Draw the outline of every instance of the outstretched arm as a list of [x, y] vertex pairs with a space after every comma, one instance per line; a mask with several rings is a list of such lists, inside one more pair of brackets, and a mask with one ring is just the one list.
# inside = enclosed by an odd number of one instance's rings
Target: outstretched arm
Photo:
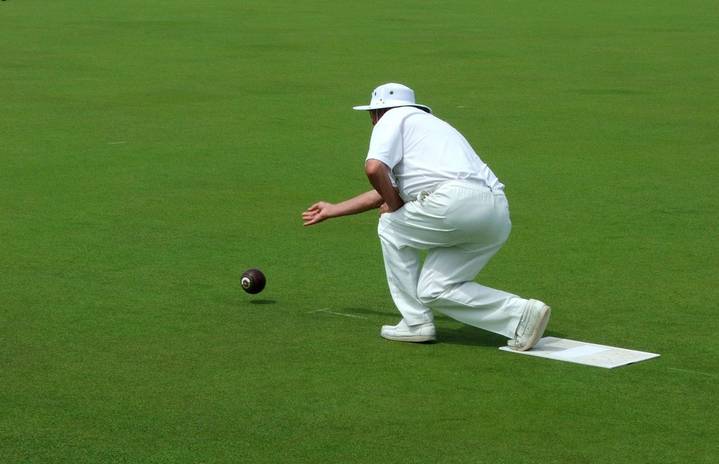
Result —
[[383, 202], [382, 196], [375, 190], [371, 190], [339, 203], [335, 204], [321, 201], [310, 206], [302, 215], [304, 226], [309, 226], [323, 221], [327, 219], [347, 215], [356, 214], [380, 207]]
[[375, 189], [381, 196], [384, 202], [387, 206], [387, 211], [393, 212], [401, 208], [405, 204], [399, 195], [397, 190], [392, 184], [389, 176], [390, 170], [388, 166], [379, 160], [369, 159], [365, 165], [365, 172], [370, 182]]

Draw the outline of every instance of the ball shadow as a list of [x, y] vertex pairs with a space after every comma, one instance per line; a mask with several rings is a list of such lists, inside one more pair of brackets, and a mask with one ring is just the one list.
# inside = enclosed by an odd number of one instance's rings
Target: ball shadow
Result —
[[264, 305], [275, 304], [277, 300], [265, 299], [257, 299], [253, 300], [250, 300], [250, 304], [259, 305]]

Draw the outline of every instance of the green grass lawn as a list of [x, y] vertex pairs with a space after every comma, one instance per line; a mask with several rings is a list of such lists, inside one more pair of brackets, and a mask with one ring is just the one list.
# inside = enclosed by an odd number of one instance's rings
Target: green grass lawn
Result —
[[[67, 1], [7, 0], [0, 6], [0, 463], [276, 463], [714, 463], [719, 459], [717, 303], [719, 175], [719, 19], [714, 1], [627, 1], [581, 2], [484, 1], [306, 2], [240, 0]], [[376, 229], [377, 215], [368, 213], [303, 229], [299, 213], [315, 200], [337, 201], [369, 188], [361, 170], [371, 129], [368, 117], [349, 108], [368, 102], [371, 88], [391, 80], [412, 86], [421, 102], [462, 131], [507, 186], [514, 226], [511, 240], [478, 278], [483, 283], [548, 302], [554, 309], [549, 335], [660, 353], [663, 357], [633, 366], [607, 370], [499, 352], [503, 338], [438, 317], [438, 343], [427, 345], [390, 343], [379, 338], [379, 326], [399, 320], [387, 291]], [[250, 266], [265, 270], [267, 289], [255, 297], [241, 292], [239, 277]]]

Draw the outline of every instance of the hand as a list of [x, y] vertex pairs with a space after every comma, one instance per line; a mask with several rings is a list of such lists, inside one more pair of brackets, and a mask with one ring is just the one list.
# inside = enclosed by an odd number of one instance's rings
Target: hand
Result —
[[389, 205], [385, 202], [379, 207], [379, 215], [380, 215], [391, 212]]
[[321, 200], [320, 202], [316, 203], [309, 207], [306, 211], [302, 213], [303, 225], [308, 226], [313, 225], [335, 216], [334, 211], [335, 205]]

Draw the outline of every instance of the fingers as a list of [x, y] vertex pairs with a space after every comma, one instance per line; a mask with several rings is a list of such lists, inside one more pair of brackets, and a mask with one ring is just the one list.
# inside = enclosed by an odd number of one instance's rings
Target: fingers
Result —
[[315, 224], [323, 219], [321, 212], [319, 208], [309, 209], [302, 213], [303, 226], [304, 225], [306, 226]]
[[329, 216], [326, 214], [327, 202], [317, 202], [309, 207], [307, 210], [302, 213], [303, 226], [311, 226], [324, 220]]
[[315, 203], [306, 210], [307, 211], [302, 212], [302, 219], [306, 226], [307, 224], [308, 226], [308, 222], [312, 220], [319, 212], [319, 210], [318, 203]]
[[315, 215], [315, 216], [304, 219], [303, 226], [308, 226], [313, 225], [325, 219], [319, 215]]

